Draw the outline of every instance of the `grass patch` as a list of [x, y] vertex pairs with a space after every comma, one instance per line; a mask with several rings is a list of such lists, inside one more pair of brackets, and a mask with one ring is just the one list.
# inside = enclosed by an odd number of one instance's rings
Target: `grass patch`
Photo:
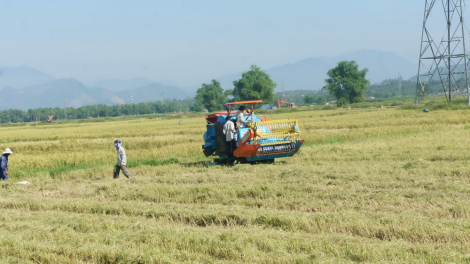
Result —
[[[99, 164], [94, 164], [96, 165], [92, 166], [85, 164], [81, 164], [79, 165], [67, 165], [63, 166], [48, 170], [50, 176], [54, 178], [54, 177], [65, 173], [66, 172], [74, 171], [79, 170], [88, 169], [91, 167], [95, 167]], [[101, 163], [100, 165], [102, 165]]]
[[136, 167], [142, 165], [156, 166], [160, 166], [172, 164], [179, 164], [179, 160], [176, 158], [170, 158], [166, 159], [160, 160], [155, 159], [151, 159], [135, 160], [137, 161], [132, 160], [128, 162], [127, 166], [130, 167]]

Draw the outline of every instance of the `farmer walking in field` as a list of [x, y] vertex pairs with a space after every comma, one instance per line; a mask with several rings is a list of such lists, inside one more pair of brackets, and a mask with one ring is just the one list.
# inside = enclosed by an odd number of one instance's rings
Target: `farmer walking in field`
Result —
[[114, 142], [117, 152], [117, 161], [116, 165], [114, 169], [114, 173], [113, 178], [116, 179], [119, 177], [119, 174], [122, 169], [123, 174], [128, 178], [131, 178], [131, 174], [128, 172], [126, 167], [127, 159], [126, 155], [125, 150], [122, 146], [122, 143], [120, 139], [116, 139]]
[[8, 156], [13, 153], [10, 149], [11, 148], [6, 148], [1, 157], [0, 158], [0, 163], [1, 173], [0, 178], [3, 180], [8, 180], [8, 169], [9, 171], [8, 162]]
[[234, 123], [231, 120], [230, 116], [226, 116], [226, 122], [223, 128], [223, 133], [225, 134], [226, 138], [226, 143], [227, 153], [229, 161], [234, 158], [233, 153], [234, 149], [235, 151], [236, 144], [235, 140], [236, 136], [236, 131]]

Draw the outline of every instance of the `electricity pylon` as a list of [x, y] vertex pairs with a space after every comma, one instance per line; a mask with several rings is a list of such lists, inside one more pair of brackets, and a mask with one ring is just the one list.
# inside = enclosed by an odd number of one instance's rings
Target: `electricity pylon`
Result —
[[[419, 65], [417, 80], [416, 99], [416, 104], [428, 94], [431, 84], [442, 85], [443, 91], [448, 101], [452, 101], [457, 96], [461, 96], [467, 99], [468, 104], [470, 105], [469, 89], [469, 55], [467, 52], [465, 36], [470, 36], [469, 32], [464, 22], [465, 0], [426, 0], [424, 14]], [[444, 35], [440, 41], [433, 41], [437, 33], [441, 34], [444, 30]], [[439, 11], [439, 6], [435, 6], [436, 2], [442, 4], [443, 14]]]

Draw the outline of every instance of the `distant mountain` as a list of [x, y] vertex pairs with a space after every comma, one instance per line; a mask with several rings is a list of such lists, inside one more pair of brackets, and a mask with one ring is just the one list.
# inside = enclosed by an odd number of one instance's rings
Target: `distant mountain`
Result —
[[8, 98], [0, 101], [0, 110], [9, 109], [19, 109], [24, 110], [42, 107], [80, 107], [85, 105], [98, 104], [107, 104], [109, 105], [131, 103], [131, 91], [134, 95], [134, 103], [158, 101], [170, 99], [187, 99], [190, 95], [185, 91], [173, 86], [163, 85], [144, 78], [137, 78], [129, 80], [104, 80], [93, 83], [102, 87], [91, 87], [86, 85], [75, 79], [58, 79], [31, 68], [27, 67], [9, 68], [3, 66], [0, 77], [1, 93], [3, 98]]
[[154, 83], [132, 90], [125, 91], [121, 91], [114, 93], [119, 97], [124, 99], [126, 103], [131, 103], [131, 91], [134, 99], [134, 103], [148, 102], [159, 101], [167, 99], [184, 99], [188, 98], [189, 94], [181, 89], [173, 86], [168, 86], [157, 83]]
[[14, 68], [10, 67], [0, 67], [0, 90], [7, 87], [18, 88], [50, 82], [56, 79], [52, 76], [47, 74], [26, 66], [23, 66]]
[[[439, 67], [439, 70], [436, 70], [435, 65], [433, 68], [433, 72], [430, 73], [434, 73], [431, 80], [434, 81], [440, 81], [442, 77], [444, 83], [448, 76], [449, 71], [447, 66], [441, 67]], [[450, 66], [451, 68], [451, 73], [456, 80], [458, 80], [462, 78], [463, 74], [455, 73], [458, 72], [464, 72], [465, 70], [465, 64], [456, 64], [451, 62]], [[425, 70], [428, 68], [424, 67], [420, 70], [422, 70], [421, 75], [421, 81], [426, 81], [427, 79], [425, 75], [429, 73], [429, 69]], [[412, 76], [412, 77], [407, 80], [411, 81], [416, 82], [418, 77], [417, 72], [416, 73], [416, 74]]]
[[0, 100], [0, 110], [9, 109], [19, 109], [24, 110], [42, 107], [78, 107], [93, 104], [121, 104], [125, 102], [113, 93], [105, 89], [99, 88], [91, 88], [74, 79], [59, 79], [51, 82], [38, 85], [29, 86], [21, 89], [5, 88], [0, 92], [3, 98], [7, 98], [7, 100]]
[[[74, 79], [56, 79], [52, 76], [29, 67], [24, 66], [16, 68], [0, 67], [0, 88], [3, 98], [8, 98], [0, 101], [0, 110], [9, 108], [26, 110], [31, 108], [46, 107], [78, 107], [90, 104], [114, 104], [131, 103], [131, 92], [133, 93], [134, 103], [160, 101], [164, 99], [183, 99], [194, 97], [196, 90], [198, 86], [183, 89], [167, 84], [161, 84], [145, 78], [136, 78], [128, 80], [102, 80], [86, 85]], [[358, 63], [360, 69], [369, 68], [367, 78], [373, 83], [378, 83], [386, 79], [397, 78], [399, 73], [406, 79], [416, 75], [418, 66], [401, 58], [393, 52], [388, 52], [369, 50], [365, 50], [335, 57], [326, 57], [308, 58], [294, 63], [268, 69], [264, 69], [278, 85], [275, 92], [280, 92], [283, 84], [286, 91], [293, 90], [319, 90], [325, 85], [324, 81], [327, 77], [327, 71], [336, 66], [338, 62], [354, 60]], [[218, 79], [223, 89], [232, 89], [234, 80], [241, 79], [241, 72]]]
[[173, 86], [160, 84], [145, 78], [136, 78], [128, 80], [102, 80], [94, 82], [88, 86], [75, 79], [57, 79], [47, 74], [41, 72], [32, 68], [23, 66], [15, 68], [5, 67], [0, 67], [0, 89], [3, 97], [8, 99], [0, 101], [0, 110], [9, 109], [19, 109], [24, 110], [42, 107], [80, 107], [85, 105], [98, 104], [106, 104], [111, 105], [118, 104], [131, 103], [131, 91], [134, 95], [134, 103], [158, 101], [165, 99], [185, 99], [191, 96], [188, 92]]
[[329, 69], [334, 67], [333, 64], [323, 60], [310, 58], [311, 59], [306, 59], [293, 64], [288, 64], [266, 70], [266, 71], [271, 77], [273, 81], [277, 83], [276, 91], [281, 91], [283, 83], [285, 90], [320, 90], [324, 85], [324, 81], [327, 77], [327, 72]]
[[[359, 69], [368, 68], [367, 78], [373, 83], [378, 83], [386, 79], [391, 79], [398, 78], [398, 73], [405, 79], [409, 78], [417, 73], [418, 65], [408, 61], [391, 52], [387, 52], [371, 50], [365, 50], [335, 57], [326, 57], [308, 58], [292, 64], [286, 64], [281, 66], [268, 69], [264, 69], [278, 85], [276, 89], [277, 92], [281, 91], [282, 82], [285, 90], [319, 90], [325, 85], [325, 81], [328, 77], [327, 74], [328, 70], [334, 67], [341, 61], [348, 61], [355, 60], [359, 66]], [[241, 73], [226, 76], [219, 79], [223, 89], [232, 89], [234, 80], [241, 79]]]
[[111, 80], [107, 80], [107, 79], [95, 81], [88, 84], [88, 86], [93, 87], [97, 87], [106, 89], [113, 92], [123, 91], [127, 90], [131, 90], [148, 85], [153, 83], [155, 82], [151, 80], [146, 78], [138, 77], [140, 78], [135, 78], [128, 80], [117, 80], [115, 79]]

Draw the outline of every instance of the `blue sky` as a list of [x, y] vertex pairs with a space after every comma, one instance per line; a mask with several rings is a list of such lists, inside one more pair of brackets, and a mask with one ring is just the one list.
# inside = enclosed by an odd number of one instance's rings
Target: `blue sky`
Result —
[[230, 74], [245, 71], [254, 63], [264, 69], [294, 62], [311, 57], [336, 56], [359, 50], [368, 49], [391, 51], [412, 62], [418, 63], [424, 5], [424, 1], [396, 0], [392, 1], [378, 0], [230, 0], [174, 0], [132, 1], [78, 0], [74, 1], [44, 0], [0, 0], [0, 66], [14, 67], [24, 65], [30, 66], [59, 78], [71, 77], [86, 82], [101, 79], [127, 79], [137, 77], [146, 77], [156, 81], [168, 81], [180, 86], [194, 86]]

